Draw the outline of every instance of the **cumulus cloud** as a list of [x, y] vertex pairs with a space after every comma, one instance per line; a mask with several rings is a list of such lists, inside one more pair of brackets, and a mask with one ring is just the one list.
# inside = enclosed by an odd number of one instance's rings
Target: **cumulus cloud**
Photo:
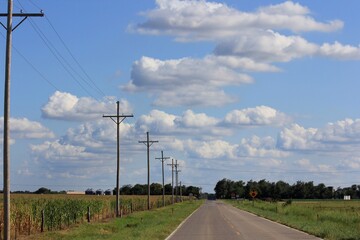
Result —
[[230, 40], [223, 41], [216, 47], [215, 52], [216, 55], [225, 55], [246, 57], [252, 59], [257, 62], [287, 62], [297, 58], [299, 58], [316, 54], [319, 48], [316, 44], [310, 43], [305, 39], [299, 36], [286, 36], [268, 29], [267, 31], [257, 31], [256, 33], [244, 35]]
[[224, 158], [229, 158], [234, 159], [236, 146], [228, 142], [222, 140], [208, 141], [195, 141], [189, 140], [185, 142], [186, 148], [186, 150], [190, 155], [195, 156], [199, 158], [211, 159]]
[[360, 60], [360, 48], [359, 46], [357, 47], [349, 45], [344, 45], [336, 41], [336, 42], [332, 44], [326, 43], [323, 44], [318, 51], [320, 56], [328, 57], [341, 60]]
[[304, 159], [306, 158], [296, 161], [295, 163], [297, 166], [307, 171], [313, 172], [315, 173], [319, 172], [319, 173], [323, 172], [332, 173], [336, 173], [337, 171], [337, 169], [333, 166], [326, 164], [316, 164], [312, 163], [309, 159]]
[[317, 31], [324, 32], [335, 31], [343, 27], [343, 23], [338, 20], [323, 22], [316, 21], [311, 16], [311, 12], [306, 6], [290, 1], [278, 4], [261, 7], [253, 12], [246, 12], [230, 7], [225, 4], [198, 0], [156, 0], [156, 8], [143, 13], [147, 19], [144, 23], [131, 26], [132, 31], [147, 34], [165, 34], [173, 36], [178, 40], [195, 41], [202, 40], [211, 41], [217, 44], [212, 54], [206, 55], [203, 59], [186, 58], [166, 60], [161, 60], [149, 57], [144, 57], [133, 63], [130, 82], [121, 88], [127, 91], [140, 92], [145, 91], [155, 98], [153, 104], [157, 106], [222, 106], [237, 101], [238, 99], [226, 93], [224, 88], [228, 86], [237, 86], [254, 81], [243, 72], [274, 72], [281, 70], [272, 64], [276, 62], [287, 62], [299, 58], [311, 56], [319, 56], [345, 60], [360, 60], [360, 48], [335, 42], [334, 44], [325, 43], [321, 45], [307, 41], [304, 37], [297, 35], [288, 36], [280, 33], [290, 31], [297, 34], [308, 31]]
[[156, 109], [151, 111], [148, 115], [143, 115], [139, 117], [135, 125], [136, 131], [140, 133], [150, 131], [156, 134], [163, 135], [168, 135], [179, 134], [183, 135], [188, 134], [194, 135], [196, 137], [200, 137], [206, 133], [206, 136], [215, 136], [226, 135], [230, 134], [229, 131], [218, 125], [220, 121], [219, 119], [209, 116], [204, 113], [195, 113], [191, 110], [187, 110], [181, 115], [176, 115], [170, 114]]
[[264, 137], [261, 138], [257, 136], [253, 136], [253, 137], [246, 139], [245, 138], [240, 141], [240, 143], [237, 148], [237, 155], [241, 157], [241, 156], [246, 157], [274, 157], [279, 158], [288, 156], [289, 154], [281, 150], [276, 148], [276, 140], [270, 136]]
[[[10, 121], [10, 128], [11, 136], [12, 138], [27, 139], [53, 138], [55, 136], [53, 132], [52, 131], [45, 127], [40, 123], [35, 121], [31, 121], [26, 118], [11, 118]], [[4, 118], [0, 116], [0, 132], [3, 132]]]
[[323, 129], [319, 129], [316, 133], [314, 137], [315, 140], [325, 142], [349, 143], [359, 143], [360, 145], [360, 119], [347, 119], [339, 121], [338, 121], [334, 123], [328, 123]]
[[203, 60], [188, 58], [164, 61], [148, 57], [143, 57], [134, 63], [132, 69], [130, 82], [126, 85], [122, 87], [123, 90], [137, 92], [145, 91], [157, 96], [154, 104], [162, 106], [172, 106], [183, 105], [187, 106], [202, 105], [211, 105], [220, 106], [226, 103], [233, 102], [232, 98], [224, 94], [222, 88], [226, 86], [231, 86], [250, 83], [252, 82], [252, 78], [245, 74], [233, 70], [210, 60], [204, 59]]
[[246, 12], [235, 9], [221, 3], [193, 0], [187, 0], [183, 1], [177, 0], [156, 0], [157, 7], [145, 13], [147, 20], [143, 23], [129, 27], [134, 31], [141, 33], [152, 34], [166, 34], [175, 36], [180, 40], [187, 40], [222, 39], [237, 36], [253, 29], [281, 29], [290, 30], [295, 32], [310, 31], [319, 31], [326, 32], [338, 30], [343, 27], [343, 23], [339, 20], [333, 20], [325, 23], [316, 21], [309, 15], [310, 11], [305, 7], [297, 3], [290, 1], [283, 3], [260, 8], [254, 12]]
[[297, 151], [297, 150], [318, 151], [337, 151], [341, 153], [351, 151], [359, 147], [360, 143], [360, 119], [347, 119], [333, 123], [329, 123], [321, 129], [311, 128], [305, 128], [296, 124], [292, 124], [291, 127], [285, 128], [279, 133], [278, 142], [278, 146], [283, 149]]
[[209, 159], [220, 159], [220, 158], [236, 160], [248, 158], [260, 158], [264, 157], [275, 158], [282, 158], [290, 155], [288, 153], [283, 151], [276, 148], [276, 140], [269, 136], [265, 137], [252, 136], [251, 138], [242, 138], [239, 144], [233, 144], [229, 142], [222, 140], [200, 141], [196, 141], [190, 140], [184, 141], [185, 151], [187, 151], [190, 156], [194, 156], [198, 158]]
[[[106, 120], [99, 120], [97, 121], [81, 123], [78, 127], [74, 128], [69, 128], [66, 133], [66, 135], [61, 138], [61, 143], [67, 143], [73, 145], [85, 146], [89, 151], [94, 152], [105, 152], [112, 148], [116, 140], [116, 129], [115, 124]], [[130, 136], [134, 135], [134, 125], [123, 122], [120, 126], [120, 137], [123, 143], [129, 140]]]
[[[49, 98], [49, 101], [43, 106], [42, 111], [42, 117], [47, 118], [56, 119], [70, 121], [79, 121], [93, 119], [97, 119], [101, 117], [106, 113], [113, 112], [115, 108], [115, 101], [114, 97], [109, 97], [100, 102], [92, 98], [86, 97], [78, 97], [69, 93], [57, 91]], [[132, 112], [130, 105], [126, 100], [120, 100], [120, 112], [127, 113]]]
[[249, 108], [238, 110], [234, 110], [225, 115], [223, 122], [226, 125], [249, 126], [272, 125], [276, 126], [280, 126], [285, 124], [289, 122], [290, 118], [285, 114], [273, 108], [266, 106], [258, 106], [254, 108]]
[[314, 137], [317, 131], [317, 129], [313, 128], [309, 128], [307, 129], [297, 124], [293, 124], [289, 127], [285, 128], [279, 133], [278, 140], [277, 144], [279, 148], [287, 150], [307, 150], [316, 149], [320, 147], [319, 143], [318, 143], [314, 141]]

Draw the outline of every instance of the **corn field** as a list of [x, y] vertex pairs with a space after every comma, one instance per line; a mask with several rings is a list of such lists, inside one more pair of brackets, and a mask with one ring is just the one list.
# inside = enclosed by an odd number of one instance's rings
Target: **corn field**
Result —
[[[21, 235], [29, 235], [45, 231], [62, 230], [74, 225], [90, 221], [99, 221], [103, 219], [111, 218], [115, 217], [116, 203], [115, 196], [99, 196], [77, 195], [58, 195], [13, 194], [11, 197], [11, 238], [14, 239]], [[126, 215], [136, 211], [142, 211], [147, 209], [147, 196], [120, 196], [120, 203], [121, 207], [120, 211], [122, 215]], [[158, 208], [163, 206], [162, 200], [162, 196], [151, 196], [151, 209]], [[1, 198], [0, 213], [0, 239], [2, 239], [3, 233], [3, 207]], [[165, 203], [167, 205], [171, 204], [171, 196], [166, 196]]]

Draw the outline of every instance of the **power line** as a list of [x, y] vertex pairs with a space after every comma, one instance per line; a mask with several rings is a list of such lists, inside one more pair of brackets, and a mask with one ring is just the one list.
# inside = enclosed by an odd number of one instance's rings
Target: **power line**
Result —
[[84, 74], [93, 85], [96, 90], [101, 94], [104, 96], [106, 96], [106, 95], [96, 84], [89, 75], [84, 69], [77, 59], [75, 57], [68, 47], [63, 39], [55, 28], [53, 24], [52, 24], [50, 20], [46, 15], [45, 18], [48, 22], [51, 27], [56, 34], [63, 45], [67, 51], [74, 61], [78, 66]]
[[[35, 72], [39, 74], [40, 77], [44, 80], [51, 86], [56, 90], [60, 91], [53, 83], [40, 72], [31, 62], [31, 61], [26, 58], [13, 44], [12, 47], [19, 56], [32, 68]], [[0, 34], [5, 38], [4, 34], [1, 31]]]
[[[69, 62], [61, 53], [43, 32], [34, 21], [30, 21], [32, 27], [41, 39], [45, 45], [60, 64], [62, 67], [70, 76], [80, 87], [84, 91], [89, 95], [95, 99], [98, 99], [84, 87], [84, 83], [88, 87], [94, 90], [98, 94], [102, 96], [107, 96], [95, 83], [84, 69], [66, 44], [65, 42], [53, 25], [48, 17], [45, 17], [48, 23], [51, 28], [55, 33], [58, 38], [73, 60], [86, 77], [88, 80], [85, 79]], [[19, 5], [24, 9], [23, 5], [18, 1]], [[81, 80], [79, 82], [78, 78]], [[38, 6], [36, 7], [41, 9]]]

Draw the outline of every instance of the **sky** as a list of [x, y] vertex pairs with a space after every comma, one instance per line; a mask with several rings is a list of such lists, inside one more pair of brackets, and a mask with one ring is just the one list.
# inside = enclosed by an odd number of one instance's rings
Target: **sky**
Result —
[[[151, 182], [161, 183], [161, 163], [158, 159], [164, 150], [164, 156], [176, 159], [179, 165], [179, 180], [182, 184], [201, 187], [204, 192], [213, 192], [216, 182], [224, 178], [247, 181], [251, 180], [285, 181], [291, 184], [301, 181], [312, 181], [336, 187], [345, 187], [360, 183], [360, 80], [360, 30], [358, 26], [360, 1], [304, 1], [186, 0], [84, 0], [70, 1], [14, 0], [14, 12], [38, 13], [42, 10], [46, 16], [26, 19], [13, 33], [11, 85], [11, 155], [11, 190], [35, 190], [42, 187], [58, 190], [113, 189], [116, 184], [116, 123], [102, 115], [116, 114], [116, 101], [120, 101], [120, 114], [133, 114], [134, 118], [127, 118], [120, 124], [120, 185], [147, 183], [147, 167], [146, 146], [138, 142], [146, 140], [146, 131], [150, 132], [150, 140], [159, 141], [150, 147]], [[0, 65], [4, 70], [6, 29], [0, 29]], [[171, 183], [171, 168], [165, 164], [165, 183]], [[0, 12], [6, 12], [7, 1], [0, 0]], [[3, 132], [3, 117], [0, 117], [0, 131]], [[4, 84], [0, 84], [0, 93], [4, 92]], [[0, 22], [6, 25], [6, 19], [1, 17]], [[22, 20], [14, 17], [14, 24]]]

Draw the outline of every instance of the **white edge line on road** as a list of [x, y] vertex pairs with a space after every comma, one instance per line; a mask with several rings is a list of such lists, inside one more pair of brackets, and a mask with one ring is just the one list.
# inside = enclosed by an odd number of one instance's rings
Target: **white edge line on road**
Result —
[[203, 205], [201, 205], [201, 206], [191, 213], [186, 219], [182, 221], [178, 227], [164, 240], [169, 240], [178, 230], [194, 213], [200, 209]]

